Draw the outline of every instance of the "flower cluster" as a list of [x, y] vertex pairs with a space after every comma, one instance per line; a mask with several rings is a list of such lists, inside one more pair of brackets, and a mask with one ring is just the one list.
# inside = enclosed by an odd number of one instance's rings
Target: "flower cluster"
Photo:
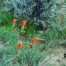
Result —
[[[25, 28], [27, 24], [27, 20], [25, 18], [23, 21], [22, 19], [21, 27], [20, 25], [21, 29], [24, 29]], [[37, 46], [39, 42], [38, 38], [36, 37], [35, 36], [32, 40], [33, 45]], [[23, 45], [22, 42], [18, 42], [16, 46], [17, 46], [18, 49], [22, 49]], [[17, 19], [14, 18], [13, 21], [13, 25], [15, 26], [17, 22]], [[29, 49], [33, 47], [31, 45], [27, 45], [26, 48]], [[16, 29], [14, 29], [13, 32], [16, 32]]]
[[[25, 28], [26, 24], [27, 24], [27, 20], [25, 18], [23, 21], [22, 19], [21, 28]], [[15, 26], [17, 23], [17, 19], [15, 17], [13, 20], [13, 25]]]
[[[37, 46], [39, 42], [38, 38], [36, 36], [35, 39], [34, 37], [32, 41], [33, 45]], [[23, 45], [22, 42], [18, 42], [17, 44], [17, 48], [20, 49], [22, 49]], [[31, 45], [27, 45], [26, 48], [29, 49], [33, 47]]]

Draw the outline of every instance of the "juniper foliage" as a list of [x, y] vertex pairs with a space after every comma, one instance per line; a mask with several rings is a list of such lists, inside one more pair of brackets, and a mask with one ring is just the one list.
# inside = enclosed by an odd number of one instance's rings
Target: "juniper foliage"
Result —
[[[13, 17], [20, 19], [20, 18], [24, 18], [32, 20], [33, 23], [36, 23], [36, 26], [37, 24], [40, 25], [40, 21], [43, 25], [43, 27], [46, 27], [50, 24], [48, 22], [50, 21], [51, 11], [51, 7], [55, 4], [53, 0], [4, 0], [0, 1], [3, 8], [3, 11], [10, 11], [12, 13]], [[41, 29], [42, 29], [42, 28], [41, 27]]]

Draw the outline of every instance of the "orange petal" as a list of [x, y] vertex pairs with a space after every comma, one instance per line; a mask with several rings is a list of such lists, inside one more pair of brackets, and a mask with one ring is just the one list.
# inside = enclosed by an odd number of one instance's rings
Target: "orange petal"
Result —
[[25, 27], [27, 23], [27, 20], [26, 19], [22, 21], [21, 27]]
[[17, 47], [18, 49], [22, 49], [22, 44], [21, 43], [17, 43]]
[[33, 44], [36, 45], [38, 44], [38, 38], [35, 37], [33, 40]]

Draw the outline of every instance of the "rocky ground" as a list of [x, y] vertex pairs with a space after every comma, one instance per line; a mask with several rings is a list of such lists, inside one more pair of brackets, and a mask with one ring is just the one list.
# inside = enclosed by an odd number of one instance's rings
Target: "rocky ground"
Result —
[[[66, 48], [60, 47], [53, 49], [53, 52], [49, 55], [48, 53], [48, 55], [40, 64], [39, 62], [39, 66], [66, 66], [66, 58], [64, 58], [64, 53], [66, 52]], [[48, 51], [49, 51], [49, 50], [48, 49]]]

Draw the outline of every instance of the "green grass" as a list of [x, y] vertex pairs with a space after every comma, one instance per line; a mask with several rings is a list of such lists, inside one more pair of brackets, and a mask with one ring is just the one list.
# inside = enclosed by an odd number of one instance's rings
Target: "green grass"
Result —
[[[14, 28], [12, 24], [12, 20], [13, 18], [12, 13], [8, 12], [0, 12], [0, 21], [1, 19], [0, 24], [0, 64], [1, 64], [0, 66], [4, 65], [5, 63], [5, 66], [13, 66], [13, 62], [14, 64], [14, 66], [21, 66], [19, 65], [23, 66], [27, 66], [25, 65], [29, 63], [32, 65], [30, 66], [38, 66], [39, 62], [41, 62], [49, 55], [47, 54], [52, 54], [52, 53], [56, 55], [57, 55], [55, 51], [54, 53], [54, 48], [63, 44], [64, 44], [65, 47], [66, 43], [66, 20], [64, 16], [62, 16], [62, 22], [60, 25], [58, 22], [57, 17], [54, 18], [51, 23], [52, 27], [53, 28], [48, 28], [44, 33], [42, 36], [37, 32], [39, 31], [36, 31], [36, 27], [33, 23], [33, 25], [30, 25], [30, 21], [28, 21], [27, 25], [24, 30], [20, 29], [19, 29], [21, 22], [23, 19], [24, 18], [20, 19], [16, 19], [18, 20], [16, 25]], [[38, 39], [43, 39], [44, 41], [44, 43], [43, 43], [39, 40], [39, 44], [36, 46], [32, 43], [32, 39], [35, 37], [39, 38]], [[18, 50], [17, 47], [17, 42], [18, 42], [21, 41], [23, 46], [21, 50]], [[27, 49], [26, 46], [30, 46], [28, 45], [33, 46], [29, 49]], [[16, 29], [16, 32], [12, 31], [15, 29]], [[47, 66], [52, 66], [49, 64], [47, 64]], [[64, 64], [60, 65], [63, 66], [64, 66]], [[26, 32], [26, 36], [25, 34]]]
[[[61, 40], [61, 41], [64, 40], [65, 34], [66, 34], [65, 29], [63, 33], [62, 30], [60, 33], [56, 28], [48, 29], [46, 33], [41, 37], [40, 33], [39, 35], [35, 30], [32, 29], [34, 29], [33, 27], [30, 31], [30, 27], [28, 30], [26, 26], [26, 31], [24, 30], [26, 32], [27, 32], [28, 39], [30, 36], [30, 42], [29, 40], [25, 40], [22, 38], [21, 40], [23, 44], [23, 48], [19, 51], [16, 46], [18, 41], [19, 41], [19, 38], [18, 37], [20, 33], [24, 34], [24, 33], [21, 29], [17, 29], [17, 32], [13, 32], [13, 29], [16, 29], [12, 27], [8, 27], [2, 26], [4, 27], [0, 27], [0, 39], [2, 39], [3, 43], [2, 45], [5, 45], [1, 47], [3, 48], [0, 49], [0, 52], [3, 52], [0, 54], [4, 54], [3, 57], [2, 59], [1, 57], [1, 63], [3, 63], [7, 66], [8, 66], [14, 62], [16, 62], [13, 64], [18, 66], [19, 64], [18, 60], [22, 60], [19, 62], [23, 63], [21, 65], [25, 66], [25, 64], [29, 63], [28, 62], [32, 65], [30, 66], [35, 66], [40, 62], [38, 61], [43, 61], [41, 59], [45, 58], [47, 54], [45, 53], [47, 52], [42, 52], [45, 51], [46, 50], [41, 51], [41, 48], [39, 47], [42, 47], [42, 44], [39, 42], [38, 46], [34, 46], [32, 42], [31, 43], [32, 38], [36, 37], [40, 39], [43, 38], [45, 41], [44, 45], [45, 43], [45, 47], [48, 51], [49, 49], [49, 53], [53, 52], [51, 51], [53, 50], [49, 48], [51, 47], [52, 49], [53, 45], [55, 46], [60, 44], [58, 44], [60, 41], [57, 40]], [[33, 47], [29, 49], [26, 48], [27, 45], [31, 45]], [[33, 31], [33, 35], [32, 33]], [[56, 42], [58, 41], [58, 43]]]

